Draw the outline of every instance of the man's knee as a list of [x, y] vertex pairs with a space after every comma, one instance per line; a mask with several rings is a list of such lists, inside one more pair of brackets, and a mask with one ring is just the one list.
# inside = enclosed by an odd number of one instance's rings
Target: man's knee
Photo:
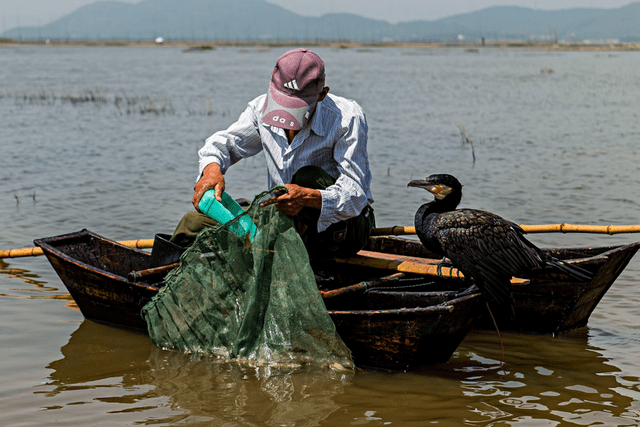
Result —
[[173, 234], [170, 241], [184, 247], [190, 246], [192, 244], [196, 237], [204, 228], [219, 225], [216, 221], [201, 213], [196, 211], [190, 211], [185, 214], [180, 221]]

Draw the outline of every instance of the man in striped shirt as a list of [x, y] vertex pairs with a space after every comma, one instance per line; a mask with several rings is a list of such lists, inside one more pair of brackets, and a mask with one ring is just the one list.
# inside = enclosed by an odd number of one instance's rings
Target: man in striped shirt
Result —
[[[370, 205], [373, 201], [370, 189], [371, 178], [367, 150], [367, 122], [361, 107], [354, 101], [329, 94], [329, 87], [325, 86], [324, 63], [316, 54], [306, 49], [295, 49], [287, 52], [279, 58], [272, 73], [268, 92], [249, 102], [248, 107], [228, 129], [214, 133], [199, 152], [199, 178], [194, 187], [193, 203], [197, 210], [200, 199], [207, 190], [213, 189], [219, 202], [225, 187], [224, 174], [228, 168], [240, 160], [264, 151], [267, 164], [269, 189], [277, 185], [287, 187], [288, 193], [263, 201], [263, 207], [274, 203], [279, 211], [295, 218], [296, 225], [311, 256], [329, 254], [343, 256], [355, 253], [366, 244], [375, 221]], [[184, 217], [171, 240], [185, 247], [204, 226], [210, 225], [210, 219], [201, 213], [192, 212]]]

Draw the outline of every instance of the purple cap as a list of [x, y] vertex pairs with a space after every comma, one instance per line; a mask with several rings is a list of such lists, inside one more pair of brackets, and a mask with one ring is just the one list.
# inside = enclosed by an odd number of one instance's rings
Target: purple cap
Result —
[[315, 105], [319, 95], [324, 88], [325, 80], [324, 63], [316, 54], [307, 49], [301, 48], [288, 51], [279, 58], [273, 70], [262, 117], [263, 122], [270, 125], [286, 129], [298, 130], [305, 126], [310, 117], [311, 111]]

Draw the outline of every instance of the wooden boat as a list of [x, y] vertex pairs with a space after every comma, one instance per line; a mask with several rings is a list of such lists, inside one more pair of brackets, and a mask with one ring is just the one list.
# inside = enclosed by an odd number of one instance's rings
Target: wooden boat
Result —
[[[515, 306], [515, 317], [511, 320], [502, 319], [498, 325], [500, 329], [524, 333], [558, 335], [587, 325], [589, 317], [605, 294], [628, 264], [640, 247], [640, 241], [631, 244], [607, 247], [542, 249], [548, 254], [566, 262], [582, 267], [594, 274], [589, 282], [583, 282], [550, 267], [533, 271], [531, 276], [525, 280], [512, 280], [513, 295]], [[417, 257], [427, 259], [435, 257], [417, 241], [401, 238], [386, 237], [381, 239], [372, 238], [368, 249], [380, 253]], [[495, 328], [493, 322], [488, 314], [488, 310], [484, 310], [475, 326], [479, 328]], [[443, 279], [435, 281], [441, 289], [456, 289], [460, 286], [465, 286], [455, 279]]]
[[[390, 273], [385, 270], [357, 267], [345, 269], [335, 264], [332, 272], [337, 278], [323, 281], [325, 286], [331, 281], [333, 290], [324, 291], [325, 304], [340, 336], [351, 351], [357, 366], [393, 370], [405, 370], [446, 362], [470, 330], [484, 303], [478, 292], [430, 291], [432, 279], [423, 277], [415, 278], [397, 274], [385, 279]], [[94, 321], [146, 331], [148, 326], [141, 316], [141, 309], [158, 291], [162, 284], [162, 277], [168, 271], [149, 270], [150, 252], [125, 246], [87, 230], [79, 232], [35, 240], [35, 244], [42, 248], [47, 257], [85, 317]], [[410, 302], [401, 296], [379, 296], [383, 289], [375, 290], [385, 285], [392, 286], [411, 286], [411, 294], [419, 297]], [[356, 286], [339, 287], [336, 283], [345, 281]], [[371, 279], [358, 283], [356, 277]]]
[[[468, 283], [458, 278], [425, 276], [414, 273], [390, 274], [404, 266], [434, 266], [439, 262], [417, 241], [394, 237], [373, 237], [367, 248], [354, 258], [320, 266], [325, 272], [325, 279], [319, 282], [326, 306], [340, 335], [350, 349], [358, 366], [397, 370], [404, 370], [446, 362], [473, 325], [480, 327], [493, 327], [481, 295], [468, 289]], [[157, 293], [167, 269], [156, 271], [148, 269], [150, 253], [125, 246], [86, 230], [75, 233], [35, 240], [35, 244], [42, 249], [86, 318], [100, 322], [146, 331], [146, 324], [140, 314], [142, 307]], [[591, 271], [594, 277], [588, 282], [581, 282], [552, 268], [535, 270], [529, 278], [512, 280], [516, 314], [513, 321], [502, 321], [498, 327], [503, 330], [557, 335], [585, 325], [598, 303], [640, 247], [640, 243], [619, 246], [590, 248], [546, 249], [549, 254]]]

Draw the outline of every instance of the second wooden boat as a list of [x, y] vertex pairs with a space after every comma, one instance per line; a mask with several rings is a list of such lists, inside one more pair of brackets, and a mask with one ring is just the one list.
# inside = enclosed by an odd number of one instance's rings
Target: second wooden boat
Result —
[[[325, 303], [339, 335], [350, 349], [356, 366], [392, 370], [405, 370], [446, 362], [470, 330], [484, 303], [480, 293], [456, 292], [435, 292], [430, 290], [432, 283], [431, 279], [419, 278], [419, 282], [403, 275], [396, 275], [389, 279], [380, 279], [390, 273], [385, 270], [353, 267], [348, 273], [333, 271], [343, 281], [347, 277], [369, 277], [368, 281], [356, 283], [356, 287], [344, 292], [325, 292]], [[148, 271], [150, 256], [149, 252], [125, 246], [86, 230], [80, 232], [36, 240], [35, 244], [43, 249], [47, 257], [85, 317], [99, 322], [146, 331], [147, 325], [141, 315], [141, 308], [160, 290], [162, 273], [135, 275], [134, 271]], [[398, 299], [380, 298], [376, 292], [370, 291], [381, 286], [411, 286], [414, 295], [422, 294], [413, 305]], [[138, 277], [147, 281], [136, 281]]]

